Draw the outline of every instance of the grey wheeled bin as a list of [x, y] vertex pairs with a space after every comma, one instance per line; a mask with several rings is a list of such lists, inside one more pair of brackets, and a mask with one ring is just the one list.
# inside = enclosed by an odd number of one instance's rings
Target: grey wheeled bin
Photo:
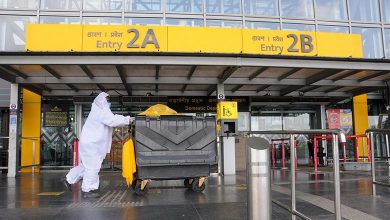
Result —
[[135, 150], [137, 170], [132, 187], [139, 196], [147, 193], [150, 180], [168, 180], [183, 179], [185, 187], [190, 188], [196, 192], [202, 192], [205, 187], [205, 179], [209, 176], [212, 169], [216, 167], [217, 163], [216, 130], [216, 122], [215, 117], [199, 117], [176, 115], [170, 116], [161, 116], [157, 117], [137, 116], [135, 120]]

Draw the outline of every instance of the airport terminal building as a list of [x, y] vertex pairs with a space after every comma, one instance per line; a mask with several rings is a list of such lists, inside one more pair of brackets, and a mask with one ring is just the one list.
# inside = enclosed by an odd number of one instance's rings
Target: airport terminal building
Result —
[[[74, 139], [80, 135], [81, 128], [89, 112], [93, 98], [101, 91], [107, 91], [113, 99], [112, 112], [134, 116], [153, 104], [162, 103], [183, 114], [192, 115], [215, 115], [216, 102], [223, 99], [237, 101], [239, 110], [238, 131], [338, 128], [350, 134], [363, 134], [367, 128], [389, 128], [390, 96], [390, 2], [386, 0], [99, 0], [0, 0], [0, 74], [1, 136], [11, 138], [2, 140], [0, 161], [2, 169], [15, 172], [17, 166], [34, 164], [31, 154], [36, 154], [35, 161], [43, 169], [55, 169], [72, 166], [73, 157], [72, 151]], [[245, 154], [242, 137], [238, 136], [235, 141], [223, 144], [234, 146], [222, 152], [235, 160], [234, 164], [227, 165], [232, 173], [245, 169]], [[113, 151], [105, 163], [105, 168], [112, 170], [120, 169], [121, 141], [128, 136], [127, 128], [117, 128], [114, 133]], [[299, 163], [308, 164], [307, 137], [301, 137], [303, 141], [298, 151]], [[362, 142], [358, 151], [362, 161], [367, 159], [367, 146]], [[355, 154], [353, 142], [347, 149], [347, 155], [352, 158]], [[322, 150], [326, 158], [328, 148], [324, 144]]]

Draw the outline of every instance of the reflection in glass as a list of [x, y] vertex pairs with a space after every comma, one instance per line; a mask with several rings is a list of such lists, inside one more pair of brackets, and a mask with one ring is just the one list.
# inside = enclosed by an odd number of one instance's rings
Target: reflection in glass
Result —
[[0, 8], [11, 9], [37, 9], [37, 0], [0, 0]]
[[162, 19], [160, 18], [125, 18], [125, 23], [129, 25], [157, 25], [157, 26], [161, 25]]
[[338, 26], [322, 25], [318, 25], [318, 31], [321, 32], [330, 32], [345, 33], [349, 33], [349, 27], [342, 26]]
[[390, 1], [386, 0], [381, 0], [382, 6], [383, 16], [384, 22], [389, 23], [390, 23]]
[[313, 32], [315, 31], [315, 27], [314, 25], [300, 24], [294, 24], [284, 23], [282, 29], [284, 30], [301, 31], [309, 31]]
[[111, 25], [121, 25], [122, 23], [122, 18], [116, 17], [83, 17], [83, 23], [85, 24], [100, 25], [98, 24]]
[[66, 17], [48, 16], [40, 16], [40, 23], [43, 24], [80, 24], [80, 18], [78, 17]]
[[176, 26], [204, 26], [204, 22], [203, 19], [181, 19], [168, 18], [166, 19], [166, 23], [167, 25]]
[[380, 21], [379, 12], [379, 7], [378, 0], [351, 0], [349, 1], [350, 7], [351, 20], [355, 21], [374, 22]]
[[329, 20], [346, 20], [348, 19], [347, 15], [347, 11], [346, 0], [316, 0], [316, 16], [318, 19]]
[[314, 18], [314, 13], [313, 9], [314, 5], [313, 4], [313, 0], [281, 0], [282, 16], [285, 17], [291, 17], [310, 18]]
[[352, 33], [361, 34], [362, 36], [363, 50], [364, 54], [364, 58], [382, 58], [383, 56], [383, 47], [381, 37], [381, 32], [380, 28], [367, 28], [353, 27], [352, 29]]
[[41, 9], [52, 10], [80, 10], [81, 8], [81, 0], [41, 0], [41, 4], [40, 7]]
[[239, 0], [207, 0], [206, 3], [207, 13], [214, 13], [233, 14], [240, 14], [241, 12], [241, 1]]
[[384, 31], [385, 37], [385, 46], [386, 58], [390, 58], [390, 29], [385, 29], [385, 33]]
[[241, 28], [242, 26], [242, 22], [240, 21], [233, 21], [217, 20], [207, 20], [206, 23], [207, 26], [210, 27], [226, 27], [237, 28]]
[[161, 0], [126, 0], [126, 11], [161, 11]]
[[198, 13], [203, 12], [203, 1], [201, 0], [166, 0], [167, 2], [167, 11], [172, 12], [187, 12]]
[[24, 51], [25, 47], [25, 25], [29, 23], [36, 23], [36, 16], [27, 17], [29, 16], [0, 16], [0, 50], [11, 51]]
[[83, 9], [89, 11], [121, 11], [123, 6], [123, 1], [121, 0], [84, 0]]
[[245, 15], [258, 16], [278, 16], [278, 0], [244, 0], [244, 3]]
[[246, 21], [246, 25], [244, 25], [248, 28], [257, 29], [276, 30], [280, 30], [280, 24], [275, 22], [276, 23], [270, 22], [258, 22]]

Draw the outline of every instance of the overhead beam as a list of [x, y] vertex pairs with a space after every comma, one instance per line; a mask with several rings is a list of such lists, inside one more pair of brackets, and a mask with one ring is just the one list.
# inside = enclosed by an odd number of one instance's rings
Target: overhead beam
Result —
[[66, 84], [68, 87], [77, 92], [78, 90], [79, 92], [79, 89], [73, 85], [71, 84]]
[[238, 69], [240, 68], [237, 66], [230, 66], [226, 68], [225, 69], [220, 75], [218, 78], [219, 78], [219, 83], [223, 83]]
[[2, 69], [0, 69], [0, 78], [11, 83], [15, 83], [17, 80], [16, 81], [16, 76], [13, 75], [9, 73]]
[[[54, 77], [29, 77], [26, 79], [19, 77], [16, 78], [17, 83], [28, 84], [63, 84], [67, 83], [76, 84], [121, 84], [122, 81], [118, 74], [118, 77], [108, 76], [110, 77], [95, 77], [94, 79], [90, 79], [87, 77], [62, 77], [58, 79]], [[157, 81], [154, 76], [144, 77], [137, 77], [131, 76], [126, 78], [126, 82], [131, 82], [131, 84], [171, 84], [215, 85], [219, 83], [219, 78], [198, 77], [194, 77], [189, 81], [186, 76], [182, 77], [160, 77]], [[306, 85], [306, 79], [292, 79], [290, 78], [279, 81], [275, 78], [257, 78], [249, 81], [247, 77], [236, 77], [228, 79], [223, 83], [226, 85], [241, 85], [239, 84], [249, 85]], [[362, 82], [358, 82], [357, 80], [340, 80], [336, 82], [326, 79], [315, 83], [312, 85], [325, 86], [342, 86], [346, 87], [361, 86], [367, 86], [371, 87], [374, 86], [378, 87], [385, 86], [385, 82], [383, 81], [370, 80]]]
[[43, 91], [44, 90], [34, 85], [29, 84], [25, 84], [21, 86], [26, 89], [39, 95], [42, 95]]
[[333, 79], [332, 79], [334, 82], [348, 77], [352, 76], [361, 72], [363, 71], [361, 70], [352, 70], [347, 72], [343, 74], [340, 74], [342, 75], [336, 77]]
[[256, 93], [258, 93], [262, 91], [263, 91], [271, 86], [272, 85], [264, 85], [262, 86], [261, 86], [256, 89]]
[[[197, 90], [193, 91], [192, 90], [188, 90], [183, 93], [179, 90], [160, 90], [158, 95], [161, 96], [205, 96], [206, 91], [201, 91]], [[77, 92], [70, 90], [54, 90], [50, 93], [43, 90], [43, 95], [56, 96], [64, 96], [65, 93], [69, 96], [78, 95], [91, 95], [91, 89], [81, 90]], [[351, 94], [343, 92], [335, 92], [327, 94], [320, 92], [307, 92], [304, 97], [320, 97], [324, 96], [329, 97], [342, 97], [346, 98], [351, 97]], [[268, 91], [264, 91], [257, 93], [254, 91], [238, 91], [233, 94], [230, 90], [225, 92], [225, 96], [263, 96], [268, 95]], [[151, 90], [133, 90], [133, 95], [140, 96], [145, 96]], [[290, 93], [287, 97], [300, 97], [299, 92], [295, 91]], [[272, 91], [272, 96], [280, 96], [278, 91]], [[120, 93], [126, 93], [126, 90], [116, 90]], [[98, 91], [100, 90], [95, 90]]]
[[159, 74], [160, 76], [159, 72], [160, 74], [160, 67], [161, 69], [160, 65], [156, 65], [155, 70], [155, 76], [156, 80], [159, 79]]
[[9, 65], [3, 65], [2, 67], [8, 71], [15, 74], [16, 76], [21, 77], [25, 79], [28, 77], [27, 75], [20, 71]]
[[257, 77], [268, 69], [268, 67], [263, 67], [257, 70], [249, 76], [249, 80], [252, 80]]
[[106, 92], [108, 90], [101, 84], [96, 84], [97, 86], [102, 92]]
[[93, 74], [86, 65], [80, 65], [80, 67], [87, 76], [91, 79], [93, 79], [95, 76]]
[[288, 87], [281, 90], [280, 91], [280, 96], [284, 96], [301, 88], [305, 86], [298, 86], [294, 85], [296, 86], [288, 86]]
[[126, 74], [124, 69], [122, 65], [117, 65], [115, 66], [118, 73], [122, 82], [122, 83], [124, 86], [129, 96], [133, 95], [132, 94], [131, 87], [128, 85], [127, 80], [127, 74]]
[[245, 85], [238, 85], [231, 90], [232, 92], [233, 93], [237, 91], [243, 87]]
[[129, 54], [123, 55], [108, 55], [97, 53], [93, 53], [89, 55], [63, 55], [59, 54], [55, 56], [42, 53], [32, 55], [31, 54], [5, 55], [0, 55], [0, 64], [13, 65], [38, 65], [42, 64], [53, 65], [114, 65], [179, 65], [231, 66], [269, 67], [296, 68], [306, 68], [315, 69], [330, 68], [335, 69], [366, 70], [379, 71], [384, 70], [388, 71], [390, 68], [390, 61], [386, 60], [376, 61], [356, 59], [346, 60], [334, 58], [326, 58], [322, 59], [306, 57], [292, 59], [284, 57], [278, 57], [268, 58], [260, 57], [256, 58], [231, 56], [232, 57], [220, 56], [182, 56], [178, 55], [172, 56], [165, 55], [153, 56], [149, 55], [141, 56]]
[[218, 85], [211, 85], [208, 90], [207, 92], [207, 96], [211, 96], [211, 95], [215, 90], [216, 92], [217, 86]]
[[61, 75], [59, 74], [53, 69], [48, 65], [42, 65], [40, 66], [52, 75], [58, 79], [62, 78], [61, 77]]
[[385, 75], [390, 73], [389, 71], [379, 71], [381, 72], [374, 73], [362, 78], [358, 79], [358, 82], [362, 82], [370, 79], [375, 78], [380, 76]]
[[197, 67], [195, 64], [194, 67], [193, 65], [188, 73], [187, 79], [190, 80], [195, 72]]
[[360, 95], [372, 92], [381, 90], [385, 88], [386, 87], [360, 87], [353, 89], [348, 91], [346, 91], [354, 96]]
[[320, 88], [320, 86], [315, 86], [317, 85], [313, 86], [307, 86], [299, 91], [305, 93], [313, 90], [314, 90], [318, 88]]
[[322, 92], [327, 93], [332, 92], [340, 89], [344, 87], [341, 86], [335, 86], [335, 87], [328, 89]]
[[279, 82], [280, 81], [292, 75], [301, 70], [301, 68], [294, 68], [290, 70], [282, 75], [278, 77]]
[[317, 73], [314, 75], [306, 79], [306, 85], [310, 85], [324, 79], [328, 78], [328, 77], [340, 72], [344, 70], [332, 69], [327, 69], [325, 70], [320, 71], [322, 72]]
[[184, 93], [188, 85], [189, 84], [185, 84], [185, 86], [184, 84], [181, 90], [183, 93]]

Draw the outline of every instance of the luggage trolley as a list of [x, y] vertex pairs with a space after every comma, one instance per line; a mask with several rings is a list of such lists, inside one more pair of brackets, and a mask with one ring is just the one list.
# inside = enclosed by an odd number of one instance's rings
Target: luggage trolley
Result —
[[200, 117], [176, 115], [154, 117], [146, 116], [135, 116], [134, 138], [136, 162], [137, 169], [132, 186], [136, 194], [143, 195], [148, 192], [149, 185], [151, 180], [170, 180], [183, 179], [185, 187], [189, 188], [196, 192], [202, 192], [205, 188], [205, 180], [210, 174], [212, 168], [217, 166], [216, 124], [216, 118], [211, 116]]

